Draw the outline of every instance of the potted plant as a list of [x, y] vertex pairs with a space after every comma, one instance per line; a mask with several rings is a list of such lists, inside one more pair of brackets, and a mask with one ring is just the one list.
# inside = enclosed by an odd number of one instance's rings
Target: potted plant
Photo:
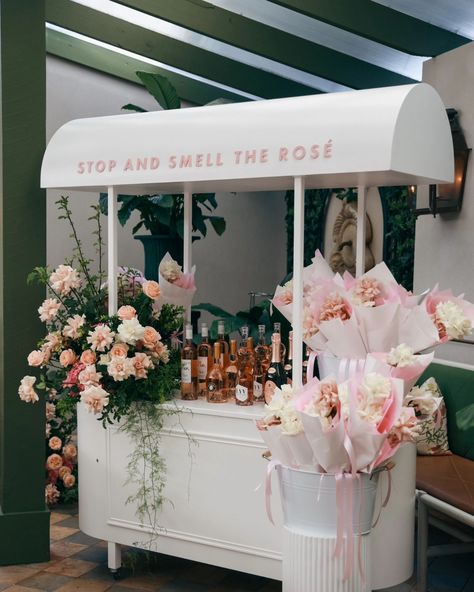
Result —
[[[145, 257], [144, 273], [148, 280], [158, 280], [158, 264], [167, 252], [182, 265], [183, 251], [184, 211], [182, 194], [166, 194], [164, 195], [119, 195], [118, 200], [121, 205], [118, 212], [119, 223], [124, 226], [134, 211], [139, 213], [140, 219], [131, 230], [135, 238], [141, 241], [144, 247]], [[194, 241], [206, 236], [209, 222], [219, 236], [225, 231], [226, 225], [224, 218], [212, 214], [217, 207], [217, 202], [213, 193], [193, 194], [192, 220]], [[175, 89], [165, 77], [151, 73], [138, 71], [137, 75], [150, 93], [163, 109], [179, 109], [182, 105]], [[100, 194], [100, 206], [102, 213], [107, 214], [107, 194]], [[127, 104], [122, 108], [138, 112], [144, 112], [147, 110], [132, 104]], [[135, 234], [142, 228], [146, 229], [151, 234]]]

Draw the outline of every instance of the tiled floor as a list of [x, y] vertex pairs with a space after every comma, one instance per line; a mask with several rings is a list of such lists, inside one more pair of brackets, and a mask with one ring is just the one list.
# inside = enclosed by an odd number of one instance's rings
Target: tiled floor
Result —
[[[51, 514], [51, 560], [47, 563], [0, 567], [0, 592], [101, 592], [105, 591], [118, 592], [281, 592], [281, 583], [276, 581], [198, 563], [161, 555], [153, 555], [151, 561], [146, 561], [143, 553], [135, 551], [123, 554], [127, 563], [134, 562], [134, 568], [123, 567], [118, 581], [114, 580], [107, 567], [107, 545], [82, 533], [78, 527], [77, 509], [61, 507]], [[474, 575], [471, 556], [437, 558], [430, 564], [430, 592], [474, 592]], [[410, 592], [416, 589], [413, 581], [390, 589], [390, 592]]]

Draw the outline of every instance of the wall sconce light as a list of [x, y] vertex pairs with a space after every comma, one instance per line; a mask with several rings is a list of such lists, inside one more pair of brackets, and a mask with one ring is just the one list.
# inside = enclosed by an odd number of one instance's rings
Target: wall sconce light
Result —
[[[471, 149], [467, 147], [466, 141], [458, 120], [458, 113], [456, 109], [451, 108], [446, 110], [450, 124], [453, 142], [454, 156], [454, 182], [447, 184], [429, 186], [429, 206], [426, 208], [412, 208], [415, 216], [431, 214], [435, 217], [437, 213], [458, 212], [461, 210], [466, 176], [469, 157]], [[410, 185], [409, 190], [410, 202], [416, 206], [416, 188]]]

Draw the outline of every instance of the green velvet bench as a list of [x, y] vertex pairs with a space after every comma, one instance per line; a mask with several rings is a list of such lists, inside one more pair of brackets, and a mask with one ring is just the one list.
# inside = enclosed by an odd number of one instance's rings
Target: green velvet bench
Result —
[[[469, 531], [474, 525], [474, 367], [441, 360], [433, 362], [419, 380], [420, 384], [432, 375], [437, 382], [446, 402], [449, 447], [453, 456], [417, 456], [417, 503], [418, 523], [417, 546], [417, 588], [419, 592], [425, 592], [427, 588], [427, 571], [428, 559], [435, 556], [474, 552], [474, 533]], [[461, 541], [459, 544], [428, 546], [428, 526], [430, 522]], [[456, 522], [471, 528], [456, 528]], [[450, 520], [446, 521], [442, 518], [447, 516]]]

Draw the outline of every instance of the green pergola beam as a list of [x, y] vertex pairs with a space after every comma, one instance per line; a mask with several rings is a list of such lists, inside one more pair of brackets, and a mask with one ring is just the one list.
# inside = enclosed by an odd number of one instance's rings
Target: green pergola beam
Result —
[[316, 94], [318, 90], [308, 86], [230, 59], [203, 49], [155, 32], [67, 0], [46, 0], [46, 21], [56, 25], [152, 59], [233, 88], [264, 98], [272, 98]]
[[370, 0], [268, 0], [271, 2], [363, 37], [409, 54], [421, 56], [435, 56], [470, 42], [472, 40]]
[[355, 89], [369, 88], [412, 83], [417, 82], [410, 78], [288, 33], [205, 2], [192, 0], [118, 0], [119, 3], [228, 44], [283, 64]]
[[249, 100], [239, 94], [230, 92], [220, 88], [142, 61], [135, 58], [126, 56], [109, 49], [95, 45], [84, 40], [53, 29], [46, 28], [46, 48], [48, 53], [55, 56], [137, 84], [142, 85], [136, 74], [137, 71], [144, 71], [159, 74], [166, 77], [175, 87], [181, 99], [197, 105], [202, 105], [221, 98], [236, 102]]

